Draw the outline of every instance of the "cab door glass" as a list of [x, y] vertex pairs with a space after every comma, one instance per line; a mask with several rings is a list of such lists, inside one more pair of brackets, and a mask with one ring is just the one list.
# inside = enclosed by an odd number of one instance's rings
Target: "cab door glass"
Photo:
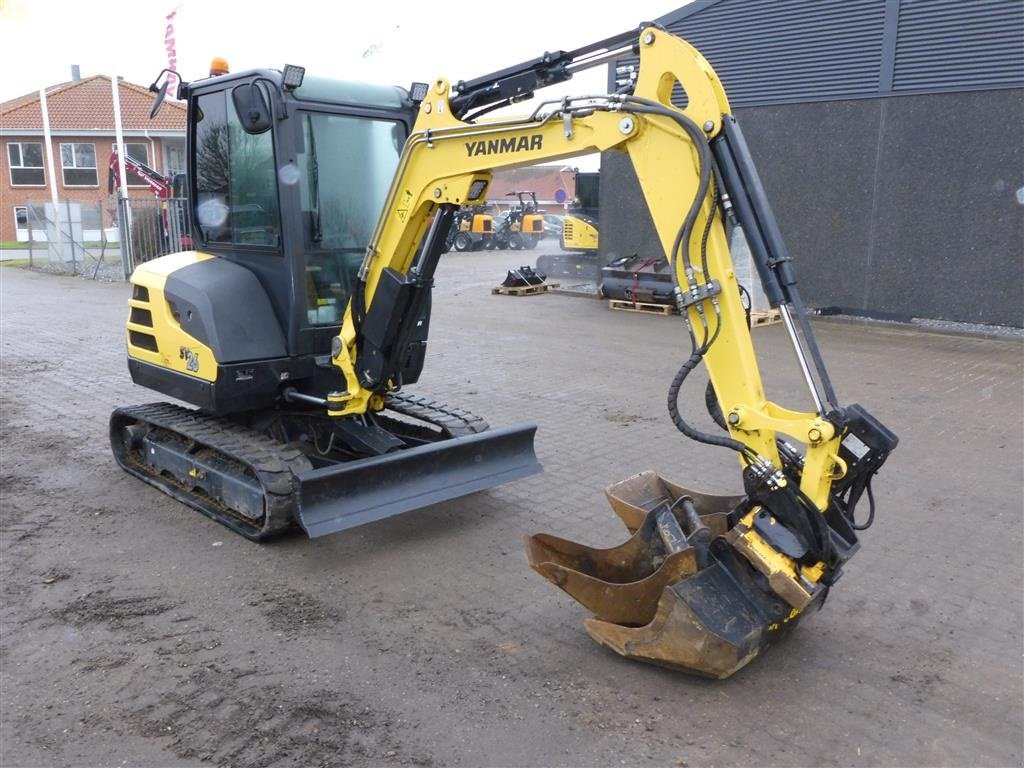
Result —
[[[272, 130], [257, 134], [248, 133], [243, 129], [228, 91], [199, 95], [194, 115], [196, 207], [195, 218], [204, 242], [246, 246], [263, 246], [278, 247], [280, 243], [280, 220]], [[266, 102], [270, 103], [269, 94], [265, 94]]]
[[303, 150], [298, 156], [301, 210], [306, 227], [307, 313], [309, 323], [317, 325], [340, 324], [355, 281], [357, 272], [371, 239], [398, 163], [405, 136], [405, 127], [396, 121], [319, 113], [303, 113]]

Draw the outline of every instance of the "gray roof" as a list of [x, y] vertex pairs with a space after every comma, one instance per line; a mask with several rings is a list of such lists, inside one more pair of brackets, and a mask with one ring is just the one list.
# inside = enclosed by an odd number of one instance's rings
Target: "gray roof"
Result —
[[709, 60], [723, 81], [733, 106], [875, 97], [905, 94], [1024, 87], [1024, 3], [1019, 0], [745, 0], [698, 0], [656, 21], [696, 46]]

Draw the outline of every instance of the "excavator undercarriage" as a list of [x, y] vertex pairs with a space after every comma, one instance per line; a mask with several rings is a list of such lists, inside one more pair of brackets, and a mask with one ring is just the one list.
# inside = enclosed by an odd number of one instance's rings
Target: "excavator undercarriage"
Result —
[[116, 409], [110, 420], [110, 438], [116, 460], [127, 471], [251, 540], [268, 540], [298, 526], [312, 538], [330, 534], [525, 477], [541, 470], [533, 452], [533, 424], [492, 430], [481, 417], [425, 398], [396, 393], [386, 398], [386, 409], [357, 425], [334, 422], [316, 411], [273, 411], [246, 413], [243, 421], [163, 403]]

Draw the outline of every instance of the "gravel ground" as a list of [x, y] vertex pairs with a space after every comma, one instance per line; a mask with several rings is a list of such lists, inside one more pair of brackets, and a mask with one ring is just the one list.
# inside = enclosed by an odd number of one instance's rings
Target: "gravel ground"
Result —
[[[616, 545], [625, 535], [603, 498], [603, 487], [646, 468], [708, 492], [731, 493], [739, 486], [739, 470], [731, 456], [683, 440], [665, 416], [665, 390], [687, 347], [677, 318], [611, 311], [603, 301], [564, 295], [494, 296], [490, 291], [523, 254], [449, 254], [438, 271], [427, 365], [417, 391], [470, 408], [496, 425], [536, 421], [543, 475], [331, 537], [253, 545], [120, 471], [109, 454], [106, 419], [115, 406], [161, 399], [131, 384], [123, 360], [127, 285], [7, 268], [0, 269], [2, 379], [0, 391], [0, 765], [7, 766], [795, 766], [1014, 766], [1022, 762], [1022, 490], [1022, 339], [939, 333], [900, 325], [813, 321], [841, 398], [861, 403], [901, 436], [901, 445], [875, 484], [879, 517], [824, 606], [785, 641], [729, 680], [713, 682], [626, 661], [594, 645], [580, 627], [585, 611], [527, 569], [520, 542], [523, 533], [546, 531], [597, 546]], [[781, 325], [754, 330], [768, 393], [783, 405], [803, 408], [803, 390]], [[690, 413], [702, 412], [702, 380], [685, 397]]]

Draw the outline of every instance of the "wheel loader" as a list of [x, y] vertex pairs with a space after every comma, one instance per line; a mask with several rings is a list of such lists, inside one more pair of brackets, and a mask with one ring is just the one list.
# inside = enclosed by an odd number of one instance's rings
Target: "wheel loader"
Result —
[[446, 240], [445, 252], [453, 249], [460, 252], [490, 248], [493, 235], [493, 216], [487, 212], [487, 206], [474, 206], [467, 208], [462, 208], [456, 215], [453, 221]]
[[544, 220], [539, 209], [535, 192], [531, 191], [513, 191], [506, 194], [518, 198], [518, 204], [510, 208], [495, 228], [493, 236], [493, 247], [500, 249], [524, 250], [535, 248], [544, 234]]
[[[607, 495], [629, 538], [622, 546], [602, 550], [542, 533], [525, 538], [527, 564], [591, 611], [585, 628], [597, 642], [629, 658], [721, 678], [743, 667], [824, 601], [875, 514], [871, 481], [897, 443], [897, 437], [859, 405], [840, 403], [824, 365], [796, 285], [795, 272], [738, 124], [715, 72], [695, 48], [654, 24], [571, 51], [555, 51], [470, 81], [419, 83], [408, 90], [325, 80], [294, 66], [224, 74], [180, 85], [178, 95], [188, 100], [189, 191], [197, 248], [142, 264], [134, 271], [126, 332], [129, 372], [135, 382], [193, 407], [164, 403], [118, 408], [109, 420], [112, 451], [123, 469], [249, 538], [262, 541], [297, 527], [316, 538], [522, 478], [541, 469], [534, 452], [534, 423], [489, 428], [482, 418], [419, 393], [416, 385], [426, 357], [433, 275], [458, 209], [484, 203], [493, 170], [610, 151], [626, 152], [635, 170], [673, 278], [680, 335], [691, 348], [667, 388], [668, 415], [683, 436], [736, 457], [744, 493], [719, 497], [688, 488], [648, 470], [610, 486]], [[779, 311], [815, 408], [791, 410], [766, 398], [723, 226], [731, 218], [744, 228], [767, 299]], [[529, 114], [509, 117], [489, 114], [583, 69], [638, 54], [640, 74], [630, 86], [610, 95], [541, 100]], [[703, 362], [711, 378], [705, 401], [721, 431], [703, 432], [681, 411], [679, 394], [690, 373]], [[872, 510], [859, 520], [854, 509], [866, 494]], [[686, 91], [685, 109], [672, 102], [673, 88]]]

